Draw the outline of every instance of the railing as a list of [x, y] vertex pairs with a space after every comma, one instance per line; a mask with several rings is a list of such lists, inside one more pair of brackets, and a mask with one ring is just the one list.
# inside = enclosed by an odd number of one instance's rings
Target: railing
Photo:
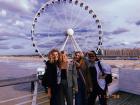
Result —
[[44, 103], [47, 103], [48, 102], [47, 97], [47, 96], [40, 97], [39, 99], [45, 98], [45, 101], [39, 102], [37, 104], [37, 98], [38, 100], [37, 96], [38, 94], [42, 94], [42, 92], [38, 92], [38, 76], [37, 78], [36, 74], [32, 74], [34, 75], [24, 77], [16, 78], [8, 79], [0, 80], [0, 87], [10, 86], [12, 85], [16, 85], [24, 83], [31, 83], [31, 92], [33, 92], [33, 93], [19, 97], [14, 98], [6, 100], [0, 101], [0, 105], [5, 105], [7, 103], [11, 103], [9, 102], [20, 100], [25, 98], [32, 97], [31, 100], [24, 101], [16, 104], [14, 105], [26, 105], [30, 103], [32, 104], [30, 105], [40, 105]]
[[[33, 82], [37, 81], [38, 79], [36, 75], [37, 74], [32, 74], [34, 75], [23, 77], [18, 78], [6, 79], [0, 80], [0, 87], [8, 86], [20, 84], [25, 83], [29, 83], [30, 81], [32, 85], [30, 86], [33, 86]], [[31, 87], [31, 89], [32, 89], [32, 88]]]

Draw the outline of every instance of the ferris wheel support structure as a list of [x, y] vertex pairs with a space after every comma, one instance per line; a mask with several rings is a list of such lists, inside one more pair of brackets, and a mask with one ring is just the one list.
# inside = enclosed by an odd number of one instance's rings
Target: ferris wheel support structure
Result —
[[63, 51], [65, 48], [68, 41], [69, 40], [70, 40], [73, 46], [74, 50], [74, 51], [78, 51], [82, 52], [81, 48], [79, 46], [74, 37], [74, 33], [73, 29], [68, 29], [67, 32], [67, 36], [65, 41], [63, 45], [60, 50], [61, 51]]

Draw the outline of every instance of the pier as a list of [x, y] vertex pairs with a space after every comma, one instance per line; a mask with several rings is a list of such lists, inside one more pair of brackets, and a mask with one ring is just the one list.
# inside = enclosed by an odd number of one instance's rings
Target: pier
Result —
[[[140, 70], [128, 70], [120, 68], [119, 73], [119, 80], [115, 79], [113, 80], [114, 82], [109, 86], [109, 90], [110, 92], [112, 88], [113, 90], [113, 86], [119, 86], [112, 93], [108, 95], [108, 105], [139, 105], [140, 102], [139, 97], [140, 99], [139, 90], [140, 88], [139, 76], [136, 76], [139, 74]], [[34, 74], [32, 75], [18, 78], [14, 78], [8, 79], [0, 80], [0, 87], [5, 87], [13, 85], [23, 84], [26, 83], [30, 83], [31, 87], [31, 91], [30, 94], [24, 95], [20, 97], [13, 98], [0, 101], [0, 105], [49, 105], [49, 100], [46, 93], [43, 89], [41, 85], [38, 81], [36, 74]], [[133, 83], [133, 86], [129, 85]], [[96, 105], [98, 105], [98, 99]], [[135, 87], [135, 91], [134, 89]]]

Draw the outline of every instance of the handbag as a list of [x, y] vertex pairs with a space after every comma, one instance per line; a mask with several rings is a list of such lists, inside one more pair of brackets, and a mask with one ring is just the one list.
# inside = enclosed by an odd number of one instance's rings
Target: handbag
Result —
[[99, 60], [98, 64], [99, 68], [102, 73], [102, 76], [106, 75], [105, 80], [107, 85], [111, 83], [112, 83], [112, 74], [106, 74], [103, 69], [101, 64]]

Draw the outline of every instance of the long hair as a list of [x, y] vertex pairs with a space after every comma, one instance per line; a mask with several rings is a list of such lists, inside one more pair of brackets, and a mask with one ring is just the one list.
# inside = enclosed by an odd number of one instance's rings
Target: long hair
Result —
[[59, 64], [60, 68], [65, 68], [66, 70], [68, 62], [68, 58], [66, 52], [65, 51], [61, 51], [60, 53], [59, 60]]
[[60, 54], [59, 58], [60, 62], [67, 62], [68, 60], [68, 59], [67, 55], [65, 51], [61, 51]]
[[50, 63], [54, 63], [54, 61], [53, 56], [51, 52], [49, 52], [48, 55], [48, 59]]
[[[75, 51], [75, 56], [76, 54], [80, 54], [80, 55], [78, 63], [80, 64], [79, 67], [76, 68], [82, 69], [86, 69], [87, 67], [87, 66], [83, 57], [83, 53], [81, 51], [77, 51], [76, 53]], [[74, 58], [75, 60], [75, 57]]]
[[55, 61], [54, 56], [53, 58], [53, 53], [56, 52], [58, 53], [58, 57], [60, 55], [59, 52], [60, 51], [56, 49], [52, 49], [48, 54], [48, 59], [50, 63], [54, 63]]

